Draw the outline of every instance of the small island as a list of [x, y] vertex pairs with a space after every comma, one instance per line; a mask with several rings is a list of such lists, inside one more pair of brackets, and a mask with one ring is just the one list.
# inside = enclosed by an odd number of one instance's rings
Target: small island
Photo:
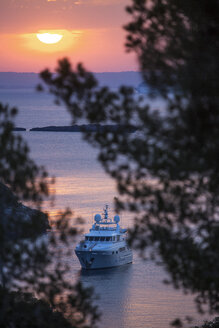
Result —
[[131, 125], [110, 125], [90, 124], [85, 124], [83, 125], [60, 126], [54, 126], [38, 127], [30, 129], [30, 131], [37, 132], [88, 132], [96, 132], [103, 133], [107, 132], [116, 133], [132, 133], [136, 131], [137, 129], [135, 126]]
[[13, 131], [26, 131], [26, 128], [19, 127], [15, 127], [14, 126]]

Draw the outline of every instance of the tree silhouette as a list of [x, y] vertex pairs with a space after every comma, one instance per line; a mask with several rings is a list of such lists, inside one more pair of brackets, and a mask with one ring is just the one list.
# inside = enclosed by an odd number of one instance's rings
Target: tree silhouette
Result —
[[218, 223], [219, 203], [219, 166], [218, 93], [219, 81], [218, 77], [219, 15], [218, 1], [156, 0], [151, 1], [141, 0], [133, 0], [132, 5], [127, 8], [132, 20], [125, 28], [128, 33], [126, 44], [128, 50], [137, 52], [142, 77], [149, 89], [148, 97], [164, 99], [164, 108], [153, 109], [147, 102], [147, 97], [136, 95], [131, 88], [121, 87], [118, 92], [113, 92], [106, 87], [99, 87], [93, 75], [85, 70], [81, 64], [74, 68], [67, 59], [60, 60], [55, 73], [46, 70], [40, 74], [50, 92], [55, 95], [56, 103], [63, 102], [72, 116], [73, 124], [83, 118], [90, 123], [134, 125], [138, 128], [138, 134], [104, 132], [84, 133], [84, 138], [91, 144], [99, 149], [99, 159], [108, 174], [116, 180], [120, 198], [116, 200], [117, 209], [130, 211], [136, 214], [134, 226], [130, 231], [130, 242], [145, 258], [150, 257], [162, 262], [170, 277], [169, 281], [176, 287], [195, 294], [195, 301], [200, 312], [219, 313], [219, 284], [218, 275], [219, 227]]
[[[74, 241], [77, 233], [77, 229], [69, 227], [70, 211], [62, 212], [54, 225], [55, 230], [42, 237], [42, 233], [47, 227], [47, 216], [40, 211], [43, 199], [49, 196], [49, 186], [48, 175], [43, 167], [39, 167], [31, 160], [28, 147], [21, 136], [13, 133], [13, 120], [18, 110], [0, 104], [0, 228], [0, 326], [5, 328], [14, 327], [64, 327], [68, 328], [75, 327], [82, 328], [95, 327], [99, 316], [96, 306], [91, 304], [94, 296], [91, 288], [83, 288], [80, 282], [73, 284], [66, 279], [65, 275], [69, 268], [62, 261], [69, 249], [69, 245]], [[27, 201], [36, 207], [34, 211], [18, 203], [22, 200]]]

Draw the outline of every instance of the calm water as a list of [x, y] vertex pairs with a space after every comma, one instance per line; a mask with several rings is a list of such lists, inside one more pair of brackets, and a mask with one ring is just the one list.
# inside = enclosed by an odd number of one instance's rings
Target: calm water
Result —
[[[168, 327], [169, 322], [178, 316], [195, 315], [195, 308], [191, 296], [186, 296], [180, 291], [175, 290], [170, 286], [166, 286], [162, 282], [166, 275], [162, 267], [156, 266], [150, 261], [144, 262], [134, 253], [134, 263], [119, 268], [86, 273], [81, 271], [78, 261], [73, 252], [74, 246], [72, 244], [72, 257], [66, 258], [71, 268], [67, 278], [74, 280], [77, 276], [87, 285], [92, 285], [100, 298], [97, 302], [102, 313], [101, 328], [115, 327], [134, 328], [164, 328]], [[117, 195], [115, 184], [105, 173], [96, 159], [97, 151], [82, 141], [80, 133], [70, 133], [22, 132], [23, 137], [27, 140], [31, 150], [31, 155], [38, 164], [45, 165], [50, 174], [56, 176], [56, 199], [55, 206], [51, 209], [48, 203], [44, 203], [44, 209], [48, 210], [55, 214], [58, 210], [70, 207], [74, 212], [74, 216], [82, 216], [86, 219], [85, 230], [87, 230], [92, 222], [92, 216], [101, 211], [105, 203], [110, 204], [112, 209], [113, 198]], [[64, 109], [53, 104], [51, 97], [44, 95], [38, 95], [32, 90], [0, 90], [0, 101], [20, 107], [20, 114], [17, 119], [17, 126], [29, 128], [37, 126], [54, 125], [64, 125], [70, 123], [70, 118]], [[132, 221], [131, 215], [122, 215], [122, 225], [131, 227]]]

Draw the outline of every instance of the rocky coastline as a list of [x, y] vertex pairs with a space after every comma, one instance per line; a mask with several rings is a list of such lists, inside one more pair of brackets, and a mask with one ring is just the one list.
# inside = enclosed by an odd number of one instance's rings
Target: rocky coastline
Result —
[[25, 238], [35, 238], [45, 233], [50, 227], [47, 215], [39, 210], [33, 209], [20, 203], [17, 198], [13, 193], [7, 186], [0, 182], [0, 224], [3, 229], [5, 235], [9, 240], [13, 240]]

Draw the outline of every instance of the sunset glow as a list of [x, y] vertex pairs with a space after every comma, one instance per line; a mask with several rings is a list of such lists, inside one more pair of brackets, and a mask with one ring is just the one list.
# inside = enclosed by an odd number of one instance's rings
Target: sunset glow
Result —
[[137, 70], [136, 60], [134, 54], [127, 54], [124, 47], [125, 33], [122, 27], [127, 22], [128, 16], [125, 9], [130, 0], [37, 0], [25, 0], [11, 1], [0, 1], [0, 10], [1, 14], [0, 27], [0, 41], [1, 45], [0, 62], [0, 71], [31, 72], [39, 72], [46, 67], [54, 68], [58, 60], [64, 57], [68, 57], [73, 63], [83, 62], [87, 69], [95, 72], [118, 71]]
[[54, 44], [59, 42], [63, 37], [64, 36], [59, 34], [45, 33], [37, 33], [36, 35], [38, 39], [42, 42], [46, 44]]

